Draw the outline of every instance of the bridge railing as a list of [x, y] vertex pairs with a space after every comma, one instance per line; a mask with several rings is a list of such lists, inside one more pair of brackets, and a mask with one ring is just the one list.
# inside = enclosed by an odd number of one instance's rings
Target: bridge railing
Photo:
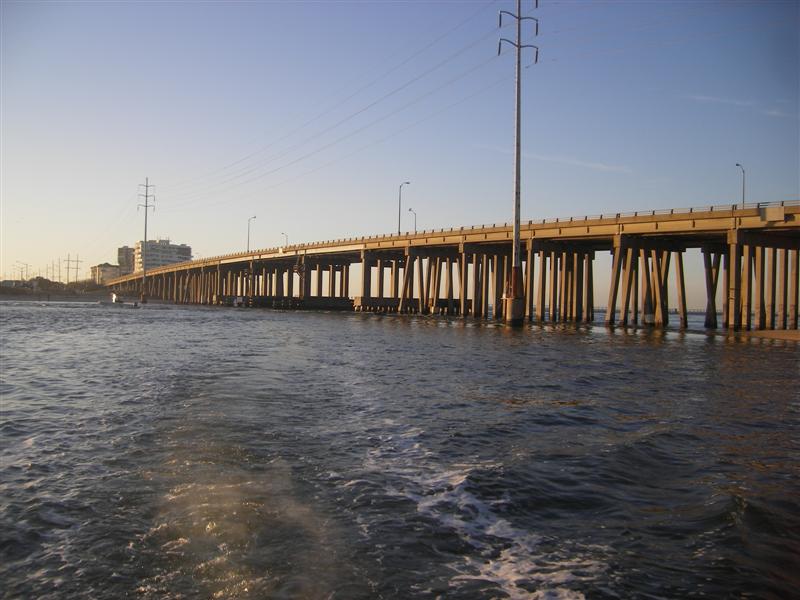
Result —
[[[698, 207], [659, 209], [644, 211], [620, 212], [616, 213], [564, 218], [562, 217], [528, 220], [526, 225], [566, 223], [612, 219], [663, 215], [729, 211], [780, 206], [800, 206], [800, 198], [781, 201], [740, 203], [713, 205]], [[254, 254], [280, 253], [283, 249], [290, 248], [295, 250], [332, 244], [341, 244], [350, 242], [371, 241], [396, 237], [397, 234], [392, 233], [301, 243], [288, 246], [279, 246], [254, 250], [249, 252], [236, 252], [209, 257], [196, 261], [187, 261], [168, 265], [171, 269], [199, 262], [207, 263], [232, 258], [250, 256]], [[499, 223], [424, 230], [412, 233], [406, 232], [399, 235], [406, 237], [415, 235], [421, 237], [437, 233], [453, 233], [461, 231], [471, 231], [476, 229], [509, 228], [509, 222]], [[137, 275], [142, 273], [138, 272], [130, 275]]]

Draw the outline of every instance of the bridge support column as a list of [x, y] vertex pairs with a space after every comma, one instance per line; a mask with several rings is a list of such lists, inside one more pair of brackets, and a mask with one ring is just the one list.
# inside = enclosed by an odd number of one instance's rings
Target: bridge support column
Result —
[[472, 256], [472, 305], [471, 316], [474, 318], [479, 318], [481, 310], [481, 303], [482, 291], [480, 273], [481, 260], [479, 254], [475, 253]]
[[788, 290], [788, 304], [787, 325], [788, 329], [798, 329], [798, 307], [799, 303], [798, 293], [800, 286], [798, 279], [798, 275], [800, 270], [800, 251], [796, 250], [786, 251], [791, 254], [791, 264], [788, 277], [789, 281]]
[[707, 297], [707, 302], [704, 326], [707, 328], [717, 328], [717, 314], [716, 301], [717, 289], [723, 252], [715, 251], [711, 248], [705, 246], [702, 250], [704, 264], [705, 282]]
[[327, 297], [334, 297], [335, 293], [335, 269], [333, 265], [329, 265], [328, 268], [328, 278], [327, 276], [328, 282]]
[[492, 302], [492, 317], [495, 319], [503, 319], [503, 289], [505, 278], [505, 264], [504, 266], [505, 257], [499, 254], [494, 254], [492, 258], [493, 267]]
[[384, 299], [385, 289], [385, 261], [381, 259], [377, 259], [377, 298]]
[[441, 289], [441, 280], [442, 268], [446, 260], [439, 257], [434, 258], [434, 271], [432, 277], [431, 302], [431, 311], [436, 315], [439, 311], [439, 304]]
[[276, 266], [274, 270], [274, 286], [272, 295], [278, 298], [284, 298], [284, 287], [283, 266]]
[[728, 232], [728, 252], [726, 256], [725, 271], [725, 280], [727, 284], [727, 327], [733, 330], [737, 330], [741, 328], [741, 321], [742, 311], [741, 307], [742, 293], [741, 287], [742, 279], [742, 246], [739, 242], [738, 230]]
[[678, 311], [680, 320], [680, 326], [684, 329], [688, 327], [688, 314], [686, 302], [685, 279], [684, 274], [683, 253], [679, 251], [675, 251], [676, 281], [678, 307]]
[[391, 261], [391, 270], [390, 293], [390, 297], [399, 299], [399, 261], [395, 259]]
[[773, 247], [767, 249], [766, 264], [766, 314], [766, 321], [765, 326], [773, 331], [776, 327], [776, 301], [777, 283], [776, 278], [777, 256], [777, 249]]
[[605, 322], [606, 326], [613, 326], [615, 321], [616, 306], [620, 276], [622, 268], [623, 257], [624, 251], [621, 236], [614, 236], [612, 255], [612, 261], [611, 280], [609, 288], [609, 294], [606, 311]]
[[413, 294], [413, 279], [415, 256], [412, 254], [410, 249], [407, 249], [403, 271], [403, 276], [401, 286], [399, 292], [398, 313], [409, 312], [409, 301]]
[[583, 274], [584, 260], [585, 252], [576, 252], [573, 256], [574, 263], [573, 268], [573, 288], [574, 290], [573, 297], [572, 320], [577, 323], [582, 321], [584, 310], [583, 302], [584, 296], [583, 288], [584, 282]]
[[743, 244], [742, 253], [742, 273], [741, 277], [742, 295], [741, 301], [742, 327], [747, 330], [751, 330], [752, 324], [753, 296], [753, 284], [752, 286], [754, 257], [753, 248], [750, 244]]
[[756, 246], [753, 251], [753, 255], [755, 282], [753, 287], [754, 299], [754, 306], [753, 310], [755, 318], [755, 327], [760, 330], [765, 329], [767, 322], [767, 312], [765, 304], [765, 260], [765, 249], [760, 246]]
[[620, 309], [619, 320], [620, 324], [628, 327], [630, 319], [631, 297], [633, 289], [633, 280], [635, 273], [635, 268], [634, 261], [636, 261], [635, 252], [636, 249], [630, 245], [626, 245], [626, 247], [620, 249], [622, 265], [622, 304]]
[[445, 259], [446, 278], [445, 279], [445, 290], [444, 294], [447, 302], [446, 315], [453, 315], [455, 310], [454, 295], [454, 290], [453, 271], [454, 261], [450, 256]]
[[585, 263], [584, 276], [585, 280], [584, 287], [584, 314], [585, 322], [589, 323], [593, 323], [594, 319], [594, 304], [593, 281], [593, 268], [594, 252], [590, 251], [585, 254]]
[[489, 283], [490, 279], [489, 266], [489, 256], [484, 253], [481, 258], [481, 283], [480, 287], [481, 291], [481, 300], [479, 318], [488, 318], [489, 316], [488, 306], [489, 302]]
[[666, 291], [663, 285], [662, 272], [662, 255], [657, 249], [650, 250], [651, 276], [651, 285], [653, 296], [654, 313], [655, 313], [654, 325], [657, 327], [663, 327], [666, 323], [664, 307], [665, 303], [664, 298]]
[[468, 258], [466, 252], [461, 252], [458, 259], [457, 258], [459, 273], [459, 312], [462, 317], [466, 317], [467, 305], [467, 292], [468, 288], [467, 284], [468, 264]]
[[540, 250], [538, 254], [539, 256], [539, 267], [538, 288], [536, 302], [536, 320], [541, 323], [545, 320], [545, 308], [547, 273], [547, 255], [544, 250]]
[[422, 256], [418, 256], [416, 262], [416, 270], [417, 288], [418, 302], [414, 302], [413, 288], [412, 284], [411, 303], [412, 311], [415, 307], [417, 312], [420, 314], [424, 314], [425, 281], [424, 274], [424, 259]]
[[571, 250], [565, 250], [560, 253], [559, 260], [560, 260], [559, 269], [559, 321], [568, 323], [570, 315], [571, 293], [572, 295], [571, 284], [571, 276], [572, 254]]
[[368, 299], [372, 297], [372, 276], [373, 256], [367, 251], [361, 251], [362, 275], [361, 291], [360, 296], [365, 299]]
[[549, 305], [550, 321], [553, 323], [557, 322], [559, 314], [558, 307], [558, 303], [559, 295], [561, 291], [558, 284], [559, 282], [559, 263], [560, 253], [555, 251], [550, 251], [550, 278]]
[[301, 266], [300, 275], [300, 285], [302, 299], [311, 298], [311, 284], [312, 276], [309, 265], [304, 256]]
[[181, 288], [179, 291], [179, 304], [187, 304], [189, 295], [190, 280], [191, 276], [190, 271], [185, 271], [181, 279]]
[[532, 239], [526, 240], [526, 254], [524, 278], [525, 302], [525, 317], [528, 321], [532, 321], [534, 317], [534, 303], [535, 287], [533, 281], [535, 273], [534, 266], [534, 256]]
[[776, 260], [777, 276], [776, 316], [775, 329], [787, 329], [787, 302], [788, 262], [787, 260], [789, 251], [785, 249], [777, 250]]

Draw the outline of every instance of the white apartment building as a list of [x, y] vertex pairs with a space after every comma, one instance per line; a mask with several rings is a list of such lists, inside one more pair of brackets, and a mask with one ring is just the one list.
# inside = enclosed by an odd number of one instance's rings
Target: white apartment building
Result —
[[[164, 240], [160, 239], [158, 240], [148, 240], [144, 246], [144, 258], [146, 262], [146, 269], [150, 269], [170, 264], [192, 260], [191, 247], [185, 244], [172, 244], [169, 239]], [[142, 254], [143, 242], [139, 241], [135, 243], [134, 254], [135, 271], [139, 272], [143, 269]]]

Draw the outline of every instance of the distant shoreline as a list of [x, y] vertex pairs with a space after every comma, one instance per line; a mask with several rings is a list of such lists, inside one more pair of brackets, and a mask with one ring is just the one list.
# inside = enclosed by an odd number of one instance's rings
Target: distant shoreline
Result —
[[20, 294], [16, 294], [0, 293], [0, 302], [14, 302], [18, 301], [29, 302], [95, 302], [100, 300], [109, 299], [109, 293], [105, 291], [96, 291], [79, 294], [67, 294], [39, 292], [35, 292]]

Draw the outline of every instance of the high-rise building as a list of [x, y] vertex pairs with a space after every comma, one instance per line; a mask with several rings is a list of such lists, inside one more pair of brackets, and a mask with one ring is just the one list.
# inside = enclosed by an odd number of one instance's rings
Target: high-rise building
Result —
[[134, 271], [134, 257], [135, 253], [134, 248], [125, 246], [118, 248], [118, 254], [119, 274], [120, 276], [129, 274]]
[[[188, 261], [192, 260], [191, 247], [185, 244], [172, 244], [169, 239], [163, 240], [148, 240], [144, 248], [144, 259], [146, 262], [146, 269], [152, 269], [157, 267], [180, 262]], [[142, 250], [143, 242], [140, 241], [135, 244], [134, 255], [134, 267], [137, 272], [143, 270], [142, 255]]]

